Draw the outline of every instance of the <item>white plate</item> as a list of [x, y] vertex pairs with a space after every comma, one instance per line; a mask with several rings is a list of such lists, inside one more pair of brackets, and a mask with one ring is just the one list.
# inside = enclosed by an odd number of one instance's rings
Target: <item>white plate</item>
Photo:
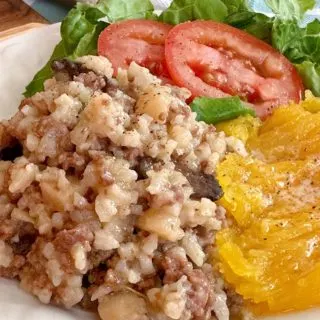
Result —
[[[30, 31], [22, 35], [0, 42], [0, 118], [4, 119], [9, 117], [15, 113], [21, 99], [24, 88], [32, 78], [36, 71], [40, 69], [47, 61], [55, 44], [59, 41], [59, 25], [57, 24]], [[41, 304], [34, 298], [19, 289], [16, 282], [0, 279], [0, 320], [85, 320], [96, 319], [94, 315], [77, 310], [71, 310], [67, 311], [51, 306], [46, 306]], [[277, 316], [264, 318], [264, 320], [313, 320], [320, 319], [320, 309], [283, 316]]]

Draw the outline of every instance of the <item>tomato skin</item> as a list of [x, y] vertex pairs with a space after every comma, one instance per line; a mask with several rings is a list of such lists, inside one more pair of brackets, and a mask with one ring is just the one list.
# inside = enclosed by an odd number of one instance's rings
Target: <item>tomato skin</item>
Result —
[[289, 103], [290, 101], [299, 102], [301, 98], [303, 90], [302, 82], [294, 66], [282, 55], [273, 48], [264, 42], [240, 30], [225, 24], [212, 21], [202, 21], [198, 20], [177, 25], [168, 34], [165, 45], [165, 53], [167, 66], [171, 77], [176, 84], [189, 89], [193, 96], [225, 97], [231, 95], [238, 95], [255, 106], [256, 112], [262, 118], [270, 114], [275, 106]]
[[172, 27], [172, 26], [159, 22], [148, 20], [138, 20], [126, 20], [112, 24], [103, 30], [98, 39], [98, 54], [107, 57], [111, 62], [114, 68], [116, 74], [118, 68], [127, 69], [132, 61], [134, 61], [140, 65], [148, 68], [155, 75], [163, 77], [168, 77], [168, 73], [165, 61], [164, 50], [164, 45], [166, 37]]

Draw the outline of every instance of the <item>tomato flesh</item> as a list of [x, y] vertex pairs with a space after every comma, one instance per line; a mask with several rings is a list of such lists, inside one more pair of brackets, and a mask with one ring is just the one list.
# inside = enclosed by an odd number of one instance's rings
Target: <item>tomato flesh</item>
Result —
[[165, 45], [165, 53], [168, 70], [173, 80], [177, 85], [188, 88], [194, 96], [225, 97], [231, 95], [238, 95], [255, 106], [256, 112], [261, 118], [271, 113], [273, 107], [293, 101], [299, 102], [303, 89], [302, 82], [292, 64], [282, 55], [266, 43], [242, 31], [221, 23], [210, 21], [194, 21], [180, 24], [173, 28], [168, 34]]
[[128, 20], [116, 23], [115, 23], [108, 26], [100, 35], [98, 41], [98, 54], [107, 57], [111, 62], [114, 68], [116, 74], [118, 68], [127, 69], [132, 61], [134, 61], [140, 65], [146, 67], [154, 74], [158, 76], [165, 77], [169, 76], [165, 62], [164, 49], [165, 40], [172, 26], [159, 22], [147, 20]]

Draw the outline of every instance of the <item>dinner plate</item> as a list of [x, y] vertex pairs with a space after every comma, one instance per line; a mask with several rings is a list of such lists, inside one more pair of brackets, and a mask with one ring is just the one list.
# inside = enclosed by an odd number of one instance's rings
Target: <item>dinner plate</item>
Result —
[[[0, 118], [5, 119], [13, 115], [16, 111], [22, 96], [25, 87], [32, 78], [36, 71], [46, 63], [55, 45], [60, 40], [59, 31], [59, 24], [56, 24], [29, 31], [23, 34], [0, 42]], [[30, 295], [19, 289], [17, 282], [0, 278], [0, 320], [84, 320], [96, 319], [95, 315], [76, 309], [69, 310], [69, 311], [55, 307], [43, 305]], [[278, 316], [266, 317], [261, 319], [268, 320], [313, 320], [320, 319], [320, 309], [313, 309], [304, 312]]]

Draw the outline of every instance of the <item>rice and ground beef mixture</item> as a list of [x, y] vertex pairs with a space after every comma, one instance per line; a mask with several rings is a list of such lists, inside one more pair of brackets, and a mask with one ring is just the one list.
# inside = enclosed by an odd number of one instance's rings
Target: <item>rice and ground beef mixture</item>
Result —
[[119, 70], [116, 78], [112, 78], [113, 70], [108, 60], [102, 57], [86, 56], [75, 62], [60, 60], [53, 63], [55, 77], [46, 82], [44, 91], [22, 101], [18, 112], [8, 121], [3, 121], [0, 126], [1, 159], [0, 168], [0, 276], [19, 279], [23, 289], [38, 297], [41, 302], [57, 304], [68, 308], [79, 305], [87, 309], [97, 309], [103, 320], [110, 320], [229, 319], [230, 304], [223, 281], [212, 264], [215, 232], [227, 224], [224, 209], [214, 202], [224, 194], [214, 176], [215, 168], [228, 152], [247, 153], [240, 141], [216, 132], [214, 127], [198, 121], [185, 101], [191, 96], [187, 90], [163, 84], [146, 69], [132, 63], [127, 71]]

